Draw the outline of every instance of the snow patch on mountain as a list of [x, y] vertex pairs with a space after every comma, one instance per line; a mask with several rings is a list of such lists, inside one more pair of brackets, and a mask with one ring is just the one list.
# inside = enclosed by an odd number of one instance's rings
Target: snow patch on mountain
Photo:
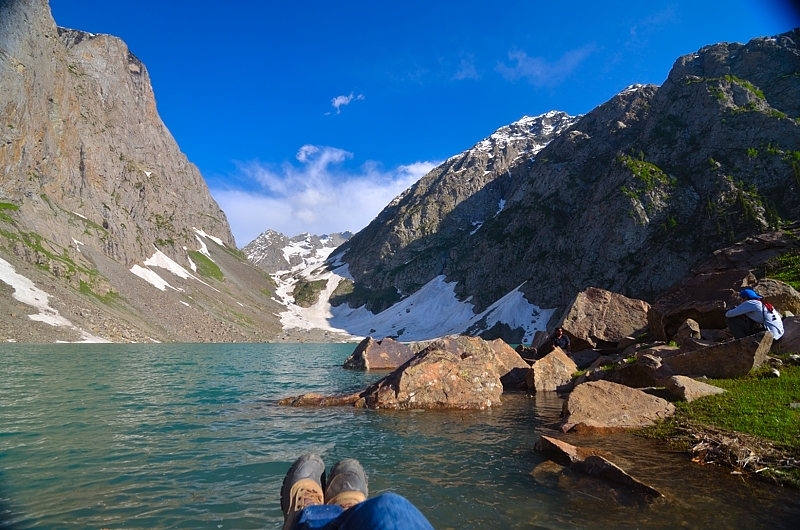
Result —
[[95, 336], [78, 328], [67, 319], [60, 315], [59, 311], [49, 306], [49, 294], [35, 286], [31, 280], [17, 272], [11, 264], [0, 258], [0, 280], [10, 286], [14, 291], [12, 295], [14, 299], [35, 309], [39, 313], [27, 316], [32, 320], [37, 321], [57, 327], [65, 327], [80, 331], [83, 343], [109, 343], [110, 341]]
[[[180, 265], [156, 248], [155, 252], [151, 257], [144, 261], [145, 268], [137, 264], [133, 265], [130, 270], [132, 273], [146, 281], [158, 289], [164, 291], [168, 288], [178, 291], [183, 291], [183, 289], [171, 286], [168, 282], [159, 276], [151, 267], [158, 267], [164, 269], [181, 278], [186, 279], [193, 279], [207, 286], [211, 287], [209, 284], [193, 275]], [[190, 259], [190, 264], [194, 264]], [[197, 270], [194, 266], [192, 270]]]
[[509, 293], [481, 313], [474, 314], [474, 305], [468, 301], [459, 301], [455, 294], [456, 282], [447, 282], [443, 275], [435, 278], [415, 293], [377, 315], [362, 307], [354, 309], [345, 304], [332, 308], [329, 300], [339, 283], [350, 275], [346, 265], [335, 267], [335, 261], [330, 260], [325, 268], [313, 266], [301, 272], [302, 276], [309, 281], [326, 280], [327, 284], [320, 294], [319, 301], [307, 309], [294, 305], [292, 294], [296, 279], [274, 276], [279, 285], [276, 293], [288, 309], [279, 315], [284, 329], [320, 329], [350, 334], [357, 337], [393, 337], [403, 341], [426, 340], [452, 334], [470, 333], [477, 334], [491, 328], [500, 321], [513, 329], [524, 329], [524, 342], [530, 342], [537, 330], [543, 330], [555, 309], [542, 309], [528, 302], [519, 288]]

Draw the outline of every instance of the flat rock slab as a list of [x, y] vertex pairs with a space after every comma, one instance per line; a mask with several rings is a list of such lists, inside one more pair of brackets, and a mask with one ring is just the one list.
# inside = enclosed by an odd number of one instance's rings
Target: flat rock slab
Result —
[[741, 377], [765, 362], [773, 341], [771, 333], [763, 332], [758, 334], [738, 339], [728, 341], [671, 357], [663, 359], [663, 365], [670, 368], [674, 375], [701, 376], [717, 379]]
[[668, 379], [665, 386], [668, 391], [674, 396], [687, 402], [691, 402], [702, 397], [724, 393], [724, 389], [695, 380], [685, 376], [673, 376]]
[[280, 405], [299, 407], [317, 407], [340, 406], [354, 405], [361, 397], [360, 393], [349, 394], [347, 395], [325, 396], [320, 394], [311, 393], [298, 396], [289, 397], [279, 400]]
[[667, 418], [675, 413], [675, 406], [663, 399], [650, 395], [637, 389], [606, 381], [593, 381], [576, 386], [563, 405], [561, 430], [564, 432], [571, 431], [582, 433], [602, 433], [617, 432], [651, 425], [657, 420]]
[[533, 392], [552, 391], [557, 391], [562, 388], [571, 383], [573, 374], [577, 371], [577, 367], [574, 361], [560, 348], [556, 347], [544, 357], [533, 364], [528, 372], [526, 381], [529, 391]]

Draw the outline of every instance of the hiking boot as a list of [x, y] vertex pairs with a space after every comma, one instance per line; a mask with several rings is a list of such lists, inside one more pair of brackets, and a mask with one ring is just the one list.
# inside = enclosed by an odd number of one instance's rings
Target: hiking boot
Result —
[[317, 454], [304, 454], [294, 462], [284, 478], [281, 490], [281, 508], [284, 514], [284, 530], [291, 528], [295, 519], [301, 510], [309, 506], [325, 504], [322, 485], [325, 481], [325, 464]]
[[334, 504], [346, 509], [365, 500], [368, 495], [367, 482], [367, 478], [363, 468], [357, 460], [353, 459], [346, 459], [338, 462], [334, 465], [330, 472], [326, 486], [325, 493], [326, 504]]

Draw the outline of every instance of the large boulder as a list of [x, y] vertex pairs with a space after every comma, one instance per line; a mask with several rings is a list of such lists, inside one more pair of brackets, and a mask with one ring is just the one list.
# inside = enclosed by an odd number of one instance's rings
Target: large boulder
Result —
[[375, 340], [370, 336], [361, 341], [350, 356], [345, 360], [343, 367], [347, 369], [362, 370], [394, 370], [412, 358], [416, 352], [408, 345], [398, 342], [391, 338], [386, 338], [382, 340]]
[[678, 375], [670, 378], [666, 381], [666, 389], [674, 396], [687, 402], [691, 402], [702, 397], [724, 393], [724, 389], [683, 376]]
[[483, 409], [501, 405], [502, 384], [499, 377], [508, 372], [508, 368], [489, 343], [480, 338], [468, 337], [449, 337], [436, 341], [395, 371], [366, 389], [356, 403], [357, 407], [400, 409], [410, 409], [414, 408], [433, 409], [449, 408], [456, 409]]
[[571, 339], [573, 352], [606, 344], [616, 344], [625, 337], [639, 334], [647, 325], [647, 314], [650, 306], [646, 302], [625, 297], [625, 296], [598, 288], [590, 287], [576, 296], [563, 315], [559, 324]]
[[[504, 390], [519, 389], [524, 390], [526, 379], [530, 366], [517, 351], [512, 348], [503, 340], [498, 338], [487, 343], [495, 354], [498, 360], [502, 365], [499, 374]], [[475, 337], [468, 340], [476, 341]]]
[[800, 293], [789, 285], [779, 280], [767, 279], [758, 280], [758, 283], [754, 289], [757, 293], [763, 297], [765, 301], [771, 304], [782, 313], [788, 311], [794, 314], [800, 314]]
[[566, 389], [571, 382], [573, 374], [577, 371], [577, 367], [574, 361], [560, 348], [556, 347], [548, 354], [534, 363], [528, 372], [526, 381], [529, 391], [533, 392], [554, 391]]
[[577, 385], [563, 405], [563, 418], [561, 428], [563, 432], [572, 431], [583, 433], [602, 433], [617, 432], [651, 425], [657, 420], [674, 415], [675, 406], [665, 400], [648, 394], [640, 390], [607, 381], [596, 381]]
[[676, 334], [680, 326], [688, 319], [696, 321], [701, 328], [721, 329], [726, 327], [724, 313], [741, 302], [738, 293], [744, 287], [752, 287], [756, 281], [755, 276], [747, 270], [729, 270], [693, 276], [684, 283], [673, 287], [657, 297], [648, 312], [647, 318], [650, 332], [658, 339], [666, 342]]
[[706, 376], [710, 378], [733, 378], [743, 376], [762, 364], [766, 359], [773, 341], [772, 334], [768, 332], [763, 332], [758, 334], [717, 344], [663, 359], [661, 363], [671, 369], [675, 375], [698, 376]]
[[773, 343], [772, 348], [775, 352], [780, 354], [789, 353], [795, 353], [800, 352], [800, 316], [796, 316], [792, 317], [787, 317], [783, 319], [784, 329], [784, 334], [781, 339]]

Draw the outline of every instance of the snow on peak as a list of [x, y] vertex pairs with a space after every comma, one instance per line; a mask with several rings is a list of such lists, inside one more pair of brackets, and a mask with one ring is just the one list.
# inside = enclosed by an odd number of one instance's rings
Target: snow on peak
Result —
[[541, 141], [535, 143], [530, 150], [530, 156], [534, 155], [547, 145], [552, 136], [558, 134], [576, 122], [580, 116], [574, 117], [564, 112], [554, 110], [534, 117], [524, 116], [519, 120], [501, 128], [488, 137], [476, 144], [470, 151], [481, 152], [491, 155], [497, 150], [506, 148], [509, 144], [529, 141], [533, 138], [540, 137]]

